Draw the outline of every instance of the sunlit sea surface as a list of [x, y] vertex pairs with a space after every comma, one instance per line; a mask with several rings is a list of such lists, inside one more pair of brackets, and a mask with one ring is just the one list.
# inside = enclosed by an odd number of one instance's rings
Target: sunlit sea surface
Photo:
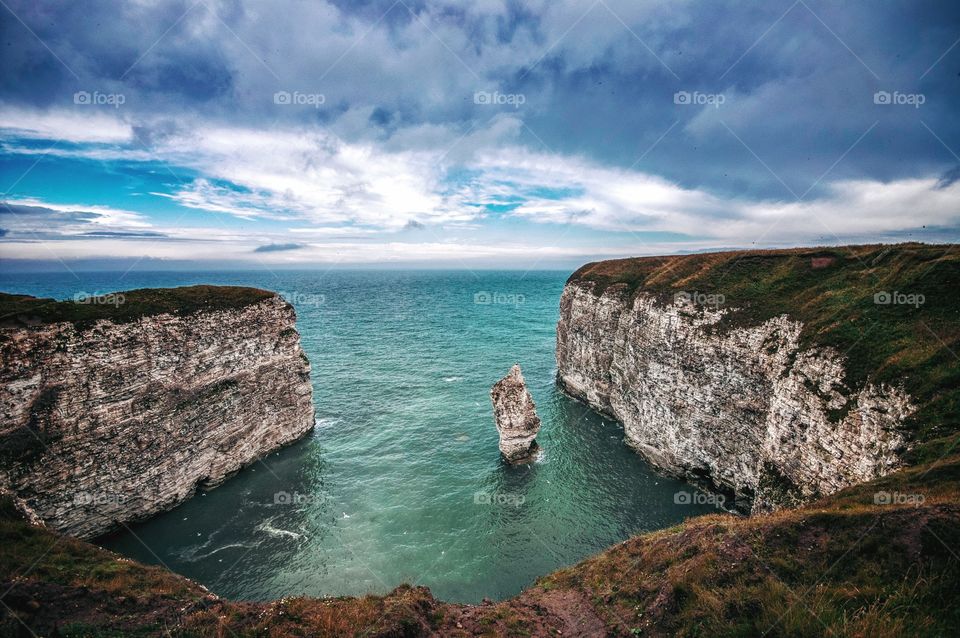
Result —
[[[657, 474], [623, 444], [623, 429], [556, 390], [554, 347], [559, 298], [567, 272], [369, 271], [317, 271], [30, 274], [0, 274], [1, 290], [67, 299], [78, 292], [96, 294], [142, 287], [163, 287], [203, 283], [255, 286], [283, 292], [296, 308], [303, 347], [311, 362], [317, 429], [303, 440], [248, 467], [222, 486], [127, 531], [98, 540], [103, 546], [146, 563], [163, 564], [225, 596], [259, 600], [291, 595], [354, 595], [387, 591], [404, 582], [426, 585], [441, 599], [465, 602], [512, 596], [544, 574], [571, 564], [632, 535], [673, 525], [686, 517], [710, 511], [710, 507], [677, 503], [677, 494], [693, 488]], [[509, 467], [500, 460], [488, 390], [515, 363], [520, 363], [541, 417], [541, 459], [531, 466]]]

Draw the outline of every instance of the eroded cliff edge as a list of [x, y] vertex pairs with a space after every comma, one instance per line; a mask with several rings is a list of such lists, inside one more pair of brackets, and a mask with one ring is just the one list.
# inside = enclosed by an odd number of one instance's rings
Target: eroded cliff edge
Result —
[[[904, 455], [920, 433], [913, 417], [922, 406], [926, 418], [937, 413], [930, 405], [951, 403], [947, 389], [923, 382], [940, 374], [944, 347], [934, 344], [919, 368], [916, 355], [930, 338], [916, 322], [929, 321], [930, 331], [937, 340], [939, 309], [957, 275], [956, 261], [942, 259], [943, 247], [906, 245], [734, 253], [626, 260], [588, 264], [571, 277], [562, 294], [557, 339], [558, 383], [566, 392], [624, 424], [626, 442], [660, 468], [728, 494], [741, 510], [765, 510], [806, 501], [886, 474], [904, 465]], [[881, 294], [915, 295], [920, 304], [884, 304]], [[890, 345], [905, 335], [914, 340], [911, 355]]]
[[274, 293], [253, 289], [198, 286], [128, 292], [113, 308], [7, 296], [2, 300], [8, 312], [0, 332], [0, 412], [0, 486], [8, 489], [48, 525], [73, 536], [90, 538], [123, 523], [143, 519], [183, 502], [199, 488], [213, 487], [242, 467], [309, 432], [314, 424], [309, 362], [301, 349], [293, 308]]

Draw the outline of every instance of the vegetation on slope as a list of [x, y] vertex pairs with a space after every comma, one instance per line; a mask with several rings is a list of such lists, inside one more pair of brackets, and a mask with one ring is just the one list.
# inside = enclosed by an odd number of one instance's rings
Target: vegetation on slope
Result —
[[570, 282], [591, 282], [596, 295], [616, 285], [627, 294], [649, 293], [666, 302], [678, 293], [722, 296], [720, 308], [728, 310], [718, 329], [755, 324], [783, 314], [803, 323], [803, 346], [830, 346], [847, 357], [847, 384], [853, 391], [870, 382], [900, 385], [916, 399], [920, 407], [909, 423], [920, 441], [930, 441], [960, 430], [960, 255], [956, 245], [901, 244], [779, 250], [760, 250], [612, 260], [584, 265], [570, 277]]
[[954, 636], [960, 626], [960, 559], [956, 554], [960, 535], [960, 457], [948, 461], [917, 467], [853, 488], [803, 508], [747, 518], [705, 515], [680, 526], [633, 539], [580, 564], [550, 576], [538, 583], [541, 588], [575, 589], [590, 597], [604, 622], [621, 634], [699, 636]]
[[131, 322], [145, 316], [164, 314], [188, 315], [202, 311], [215, 311], [241, 308], [274, 296], [274, 292], [248, 287], [197, 285], [185, 287], [140, 289], [64, 301], [29, 296], [0, 293], [0, 327], [28, 326], [60, 322], [70, 322], [79, 327], [87, 327], [99, 320], [107, 320], [117, 323]]
[[960, 626], [960, 556], [960, 456], [955, 455], [855, 487], [802, 508], [748, 518], [725, 514], [694, 518], [676, 527], [636, 537], [579, 564], [547, 576], [513, 600], [474, 606], [442, 603], [432, 598], [426, 588], [403, 586], [384, 596], [327, 599], [293, 598], [267, 603], [240, 603], [219, 599], [194, 583], [158, 568], [139, 565], [86, 543], [31, 526], [17, 518], [8, 502], [0, 513], [0, 615], [0, 635], [112, 636], [147, 635], [200, 636], [657, 636], [955, 636]]

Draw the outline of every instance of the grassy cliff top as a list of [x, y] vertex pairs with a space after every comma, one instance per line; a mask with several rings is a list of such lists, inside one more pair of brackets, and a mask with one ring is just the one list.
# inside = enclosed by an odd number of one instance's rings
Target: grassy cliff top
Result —
[[77, 300], [59, 301], [52, 299], [0, 293], [0, 327], [18, 327], [63, 322], [69, 322], [79, 327], [87, 327], [99, 320], [107, 320], [117, 323], [131, 322], [142, 317], [167, 313], [172, 314], [187, 315], [203, 311], [217, 311], [241, 308], [274, 296], [274, 292], [248, 287], [196, 285], [176, 288], [150, 288], [113, 293]]
[[709, 305], [719, 300], [718, 307], [728, 310], [717, 329], [756, 324], [782, 314], [803, 322], [803, 346], [831, 346], [847, 357], [847, 383], [854, 391], [869, 381], [900, 385], [919, 401], [921, 409], [910, 422], [924, 440], [960, 430], [960, 252], [957, 245], [900, 244], [743, 251], [612, 260], [587, 264], [571, 275], [569, 282], [592, 283], [596, 295], [615, 285], [629, 295], [648, 292], [665, 302], [681, 291], [697, 295]]
[[578, 564], [546, 576], [519, 595], [505, 601], [475, 606], [437, 602], [424, 587], [402, 586], [387, 595], [322, 599], [298, 597], [265, 603], [243, 603], [217, 598], [193, 583], [159, 567], [144, 566], [88, 544], [19, 521], [9, 499], [0, 504], [0, 635], [115, 636], [446, 636], [862, 636], [879, 637], [956, 635], [960, 627], [960, 556], [960, 456], [942, 456], [957, 443], [946, 440], [927, 463], [846, 490], [805, 507], [747, 518], [722, 513], [692, 518], [676, 527], [634, 537]]

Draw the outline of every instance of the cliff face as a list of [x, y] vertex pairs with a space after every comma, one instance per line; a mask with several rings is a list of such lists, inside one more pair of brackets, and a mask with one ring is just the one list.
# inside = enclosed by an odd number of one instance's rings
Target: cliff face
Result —
[[902, 423], [916, 408], [906, 391], [885, 383], [867, 383], [857, 390], [848, 387], [845, 373], [846, 357], [832, 347], [801, 346], [802, 323], [783, 314], [748, 326], [720, 326], [729, 309], [691, 304], [689, 295], [666, 297], [622, 285], [608, 285], [600, 295], [588, 277], [570, 279], [562, 295], [557, 338], [558, 383], [566, 392], [623, 423], [627, 443], [660, 468], [728, 494], [740, 510], [764, 510], [794, 504], [887, 474], [901, 465], [907, 441]]
[[101, 534], [121, 522], [141, 520], [190, 498], [196, 489], [214, 486], [242, 467], [309, 432], [314, 423], [309, 364], [300, 346], [293, 308], [277, 296], [257, 291], [251, 302], [185, 314], [149, 314], [117, 323], [100, 318], [88, 325], [69, 321], [44, 321], [0, 330], [2, 361], [0, 369], [0, 454], [0, 482], [50, 526], [80, 538]]

